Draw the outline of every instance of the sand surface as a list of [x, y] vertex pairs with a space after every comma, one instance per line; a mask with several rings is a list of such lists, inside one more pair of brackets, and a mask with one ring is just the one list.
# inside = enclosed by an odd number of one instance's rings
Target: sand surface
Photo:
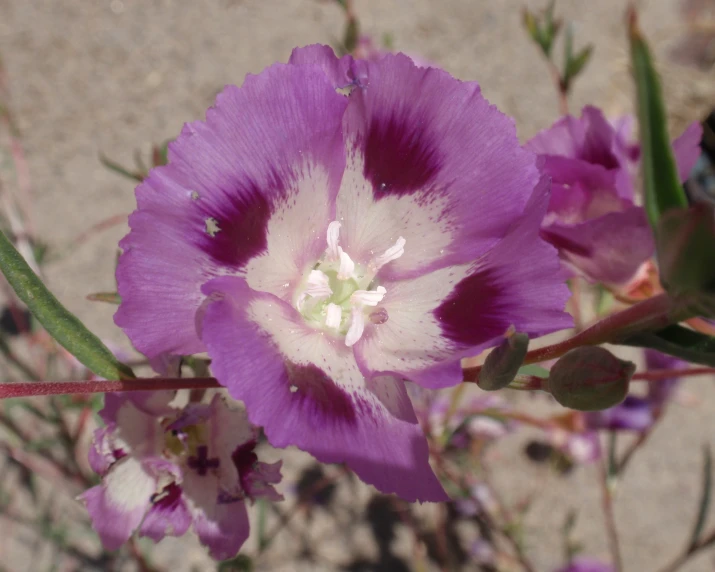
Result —
[[[40, 238], [59, 247], [92, 225], [118, 213], [129, 213], [135, 206], [131, 183], [106, 170], [98, 161], [99, 151], [128, 165], [136, 148], [146, 154], [151, 144], [175, 137], [184, 122], [200, 118], [224, 84], [237, 83], [275, 61], [285, 61], [294, 45], [334, 42], [341, 35], [342, 15], [334, 3], [311, 0], [0, 0], [0, 52], [6, 67], [13, 107], [29, 161], [35, 226]], [[511, 0], [355, 0], [364, 31], [378, 38], [389, 32], [397, 49], [418, 53], [465, 80], [478, 80], [487, 99], [515, 118], [520, 137], [525, 140], [557, 118], [557, 102], [547, 67], [520, 27], [519, 1]], [[652, 571], [675, 554], [685, 542], [695, 511], [702, 444], [712, 439], [715, 390], [709, 380], [687, 383], [682, 395], [619, 487], [616, 514], [627, 572]], [[521, 453], [524, 434], [505, 440], [494, 453], [494, 478], [505, 496], [513, 499], [540, 490], [527, 519], [528, 547], [539, 571], [551, 571], [561, 560], [558, 530], [569, 507], [577, 506], [581, 514], [576, 531], [588, 554], [608, 558], [595, 469], [579, 469], [565, 479], [525, 462]], [[586, 74], [576, 85], [571, 104], [576, 112], [586, 103], [597, 104], [613, 115], [632, 109], [623, 16], [624, 0], [561, 0], [558, 11], [574, 23], [577, 45], [592, 42], [596, 51]], [[121, 224], [96, 236], [45, 269], [48, 283], [60, 300], [105, 339], [128, 348], [124, 335], [112, 324], [113, 307], [85, 301], [87, 293], [114, 290], [113, 271], [118, 241], [127, 229]], [[714, 74], [675, 66], [666, 56], [684, 30], [675, 0], [641, 1], [643, 27], [661, 58], [674, 131], [699, 118], [715, 100]], [[341, 556], [370, 541], [333, 533], [319, 537], [329, 557], [317, 564], [285, 564], [293, 549], [288, 539], [274, 549], [287, 551], [264, 565], [265, 570], [338, 570]], [[166, 552], [180, 570], [193, 558], [200, 570], [209, 566], [192, 543], [169, 541]], [[8, 547], [9, 560], [0, 556], [3, 566], [15, 571], [43, 570], [23, 543]], [[715, 552], [692, 561], [682, 570], [706, 572], [715, 569]], [[546, 2], [530, 1], [537, 8]]]

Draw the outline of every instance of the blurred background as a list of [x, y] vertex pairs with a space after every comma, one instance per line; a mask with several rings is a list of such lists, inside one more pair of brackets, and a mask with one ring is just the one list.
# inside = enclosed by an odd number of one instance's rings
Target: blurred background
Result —
[[[26, 232], [44, 253], [43, 275], [52, 291], [96, 333], [119, 349], [131, 353], [130, 345], [111, 319], [116, 306], [86, 300], [89, 293], [113, 292], [117, 242], [127, 231], [125, 219], [135, 206], [132, 182], [101, 165], [100, 154], [131, 168], [136, 153], [149, 163], [152, 146], [177, 136], [184, 122], [200, 119], [224, 84], [241, 84], [245, 75], [287, 58], [293, 47], [314, 43], [341, 44], [346, 14], [336, 0], [0, 0], [0, 103], [13, 115], [0, 129], [0, 191], [20, 198]], [[283, 503], [279, 508], [253, 507], [252, 536], [243, 550], [251, 557], [222, 569], [292, 571], [502, 570], [489, 565], [482, 521], [459, 503], [409, 508], [344, 474], [338, 466], [317, 467], [307, 455], [290, 450], [284, 457]], [[548, 66], [522, 26], [522, 6], [543, 11], [545, 0], [353, 0], [361, 31], [377, 44], [420, 56], [461, 79], [480, 82], [485, 97], [514, 118], [522, 141], [551, 125], [559, 115], [559, 102]], [[685, 544], [697, 511], [702, 468], [702, 445], [712, 441], [715, 391], [711, 380], [700, 379], [683, 384], [673, 404], [618, 483], [615, 514], [626, 571], [652, 571], [671, 559]], [[28, 469], [21, 447], [2, 446], [0, 462], [0, 571], [76, 570], [215, 570], [194, 538], [167, 539], [156, 548], [142, 542], [133, 547], [147, 557], [107, 556], [84, 524], [84, 510], [73, 498], [83, 489], [75, 477]], [[608, 561], [609, 550], [601, 503], [600, 465], [581, 465], [555, 460], [540, 428], [526, 426], [479, 450], [479, 478], [489, 483], [489, 492], [518, 526], [517, 539], [536, 571], [553, 571], [564, 562], [564, 550], [579, 544], [585, 554]], [[673, 134], [679, 134], [688, 123], [705, 118], [715, 103], [715, 0], [644, 0], [639, 3], [642, 29], [651, 42], [662, 74]], [[584, 104], [596, 104], [611, 117], [631, 112], [633, 99], [624, 18], [625, 0], [558, 0], [555, 14], [572, 23], [576, 44], [595, 46], [590, 63], [572, 89], [569, 111], [578, 115]], [[555, 410], [543, 400], [505, 394], [507, 404], [538, 418]], [[715, 552], [710, 549], [681, 568], [689, 572], [715, 570]], [[1, 380], [20, 379], [24, 373], [6, 359], [0, 364]], [[25, 410], [16, 413], [24, 427], [40, 414]], [[79, 457], [77, 475], [87, 470]]]

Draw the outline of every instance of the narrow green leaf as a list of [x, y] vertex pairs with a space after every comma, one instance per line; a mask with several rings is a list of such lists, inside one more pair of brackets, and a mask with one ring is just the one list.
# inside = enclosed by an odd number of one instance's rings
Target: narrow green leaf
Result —
[[574, 57], [570, 57], [567, 63], [564, 78], [564, 82], [568, 88], [570, 84], [581, 72], [590, 59], [593, 49], [593, 45], [589, 45], [584, 48]]
[[702, 488], [698, 513], [688, 547], [688, 552], [692, 551], [696, 548], [705, 525], [711, 501], [712, 491], [712, 456], [709, 446], [705, 446], [703, 450], [703, 471]]
[[120, 175], [131, 179], [140, 183], [144, 178], [141, 174], [132, 172], [125, 168], [119, 164], [107, 158], [107, 157], [100, 153], [99, 158], [100, 162], [107, 168], [116, 173]]
[[681, 186], [667, 130], [666, 115], [659, 78], [654, 66], [649, 48], [639, 29], [635, 9], [629, 13], [629, 33], [633, 71], [637, 94], [637, 104], [642, 155], [641, 159], [645, 192], [645, 207], [651, 226], [655, 230], [661, 214], [671, 208], [686, 207], [688, 203], [685, 193]]
[[104, 302], [113, 304], [117, 304], [117, 305], [121, 303], [121, 298], [118, 293], [114, 292], [100, 292], [96, 293], [93, 293], [86, 296], [86, 300]]
[[694, 363], [715, 367], [715, 338], [679, 325], [672, 325], [656, 332], [648, 332], [635, 335], [617, 342], [622, 345], [654, 349], [666, 354]]
[[0, 268], [15, 292], [42, 325], [57, 341], [83, 364], [100, 377], [113, 380], [135, 378], [130, 368], [119, 362], [109, 349], [92, 333], [84, 325], [77, 317], [64, 308], [33, 271], [5, 235], [0, 231]]
[[352, 53], [357, 46], [359, 38], [359, 32], [360, 28], [357, 18], [351, 17], [346, 23], [343, 39], [343, 45], [347, 53]]

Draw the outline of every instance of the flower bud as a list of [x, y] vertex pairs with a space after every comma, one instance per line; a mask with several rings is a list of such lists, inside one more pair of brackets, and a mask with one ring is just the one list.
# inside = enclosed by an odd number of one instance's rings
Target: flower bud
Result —
[[710, 206], [704, 203], [698, 203], [688, 208], [667, 210], [661, 217], [656, 234], [658, 257], [662, 284], [671, 296], [686, 296], [697, 299], [704, 296], [712, 295], [715, 291], [715, 214]]
[[591, 411], [607, 409], [622, 402], [626, 397], [630, 380], [635, 371], [635, 364], [619, 359], [606, 349], [594, 346], [584, 346], [572, 350], [559, 359], [551, 369], [547, 383], [548, 389], [555, 399], [563, 406], [582, 411]]
[[501, 344], [492, 350], [487, 357], [479, 374], [477, 384], [482, 390], [493, 391], [504, 388], [514, 380], [524, 360], [528, 348], [529, 338], [527, 334], [517, 332], [508, 334]]

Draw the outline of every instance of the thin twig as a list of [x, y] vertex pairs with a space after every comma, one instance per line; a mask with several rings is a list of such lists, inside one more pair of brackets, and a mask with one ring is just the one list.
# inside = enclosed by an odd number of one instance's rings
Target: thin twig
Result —
[[602, 504], [609, 547], [614, 568], [616, 572], [622, 572], [623, 568], [620, 550], [620, 546], [613, 507], [613, 498], [609, 483], [608, 471], [605, 464], [605, 459], [600, 464], [600, 475], [602, 498]]

